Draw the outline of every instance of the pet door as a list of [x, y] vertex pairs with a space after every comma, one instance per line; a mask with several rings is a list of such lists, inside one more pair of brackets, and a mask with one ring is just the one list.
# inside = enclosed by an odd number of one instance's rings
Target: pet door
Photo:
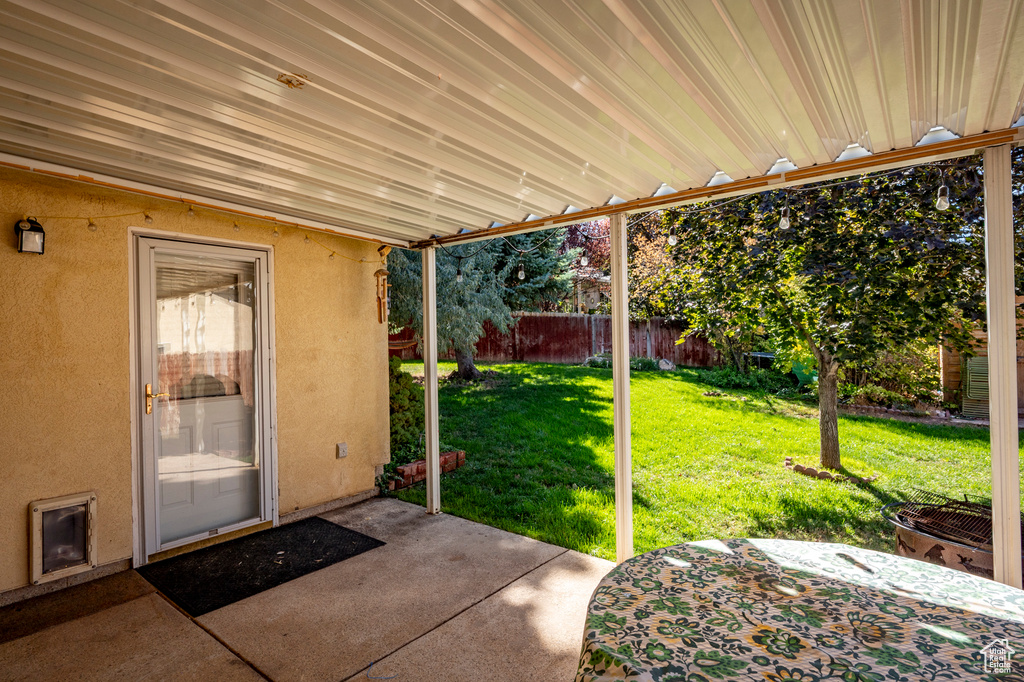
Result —
[[94, 522], [96, 507], [96, 493], [89, 492], [34, 502], [30, 503], [31, 519], [31, 578], [34, 585], [70, 576], [94, 568], [97, 564]]

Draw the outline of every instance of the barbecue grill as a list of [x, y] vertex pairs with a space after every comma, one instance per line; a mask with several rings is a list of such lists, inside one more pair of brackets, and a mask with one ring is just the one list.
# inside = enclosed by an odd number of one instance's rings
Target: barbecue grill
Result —
[[882, 515], [896, 527], [897, 554], [922, 560], [993, 579], [992, 543], [993, 539], [991, 501], [978, 497], [970, 500], [968, 494], [961, 500], [926, 491], [916, 490], [906, 501], [888, 504], [881, 509]]

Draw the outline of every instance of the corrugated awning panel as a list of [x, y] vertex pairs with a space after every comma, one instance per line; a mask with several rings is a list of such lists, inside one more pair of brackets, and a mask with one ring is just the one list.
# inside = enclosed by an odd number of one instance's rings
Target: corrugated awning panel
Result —
[[783, 156], [801, 168], [832, 161], [852, 142], [874, 151], [911, 147], [936, 125], [963, 136], [1010, 127], [1024, 112], [1024, 3], [1011, 0], [911, 1], [630, 0], [595, 2], [484, 0], [426, 0], [400, 3], [311, 0], [300, 2], [225, 0], [221, 2], [80, 0], [4, 0], [0, 2], [0, 151], [347, 227], [390, 239], [414, 240], [562, 212], [568, 206], [599, 206], [612, 197], [648, 196], [664, 183], [678, 190], [703, 186], [719, 170], [734, 179], [761, 176]]

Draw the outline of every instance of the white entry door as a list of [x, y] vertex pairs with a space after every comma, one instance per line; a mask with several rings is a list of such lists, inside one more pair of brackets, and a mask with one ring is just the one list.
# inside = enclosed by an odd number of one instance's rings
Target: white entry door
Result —
[[208, 245], [138, 236], [139, 410], [141, 417], [144, 536], [147, 555], [273, 518], [269, 372], [269, 254], [260, 250]]

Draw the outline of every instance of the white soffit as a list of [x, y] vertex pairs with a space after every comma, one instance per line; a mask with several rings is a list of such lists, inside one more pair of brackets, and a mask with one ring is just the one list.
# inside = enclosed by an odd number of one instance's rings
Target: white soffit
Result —
[[1008, 128], [1024, 115], [1024, 4], [1018, 0], [935, 2], [931, 0], [729, 0], [606, 0], [602, 2], [551, 0], [288, 1], [86, 0], [0, 0], [0, 152], [303, 218], [388, 239], [415, 240], [518, 221], [525, 214], [555, 216], [567, 206], [598, 207], [610, 197], [647, 197], [665, 185], [683, 190], [703, 186], [717, 171], [730, 178], [760, 177], [782, 157], [801, 170], [834, 160], [855, 143], [875, 152], [909, 148], [938, 126], [959, 137]]

